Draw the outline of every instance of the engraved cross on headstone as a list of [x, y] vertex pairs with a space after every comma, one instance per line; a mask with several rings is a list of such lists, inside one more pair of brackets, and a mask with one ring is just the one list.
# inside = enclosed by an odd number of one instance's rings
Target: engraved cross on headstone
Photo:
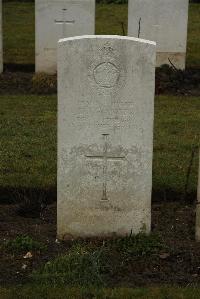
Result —
[[113, 154], [113, 155], [108, 153], [108, 138], [109, 134], [102, 134], [102, 135], [104, 139], [104, 143], [103, 154], [101, 155], [86, 155], [86, 158], [93, 159], [102, 160], [103, 162], [103, 191], [102, 200], [108, 200], [107, 191], [108, 170], [108, 160], [114, 161], [118, 160], [122, 160], [125, 159], [125, 156], [119, 156]]
[[60, 25], [64, 26], [63, 27], [63, 37], [66, 37], [66, 33], [67, 25], [74, 24], [75, 22], [75, 20], [67, 20], [67, 19], [66, 15], [67, 9], [62, 9], [62, 20], [55, 20], [55, 24]]

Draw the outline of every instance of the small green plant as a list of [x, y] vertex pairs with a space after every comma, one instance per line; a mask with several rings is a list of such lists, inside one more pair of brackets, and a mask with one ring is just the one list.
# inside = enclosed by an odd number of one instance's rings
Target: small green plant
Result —
[[16, 237], [14, 240], [10, 240], [6, 242], [3, 246], [3, 247], [9, 251], [14, 252], [24, 252], [37, 250], [38, 251], [42, 251], [46, 250], [46, 245], [43, 244], [37, 241], [35, 241], [30, 237], [26, 235]]
[[129, 256], [132, 257], [140, 257], [149, 256], [155, 253], [157, 253], [161, 250], [166, 249], [166, 247], [161, 241], [159, 236], [154, 234], [147, 235], [143, 233], [140, 233], [136, 235], [129, 234], [131, 235], [129, 236], [108, 241], [106, 245], [107, 246], [112, 248], [123, 255]]
[[56, 285], [81, 286], [106, 286], [106, 282], [112, 274], [118, 272], [123, 266], [125, 270], [130, 259], [141, 257], [143, 258], [158, 253], [165, 248], [164, 244], [162, 243], [157, 235], [146, 235], [143, 233], [136, 235], [131, 235], [127, 237], [110, 240], [107, 240], [100, 244], [99, 243], [75, 242], [71, 249], [66, 254], [46, 263], [39, 271], [33, 271], [32, 278], [38, 283], [43, 283]]
[[84, 286], [94, 285], [97, 286], [104, 285], [104, 275], [106, 271], [105, 252], [104, 247], [92, 249], [82, 244], [76, 244], [70, 249], [68, 253], [57, 258], [51, 261], [47, 262], [41, 270], [33, 272], [32, 278], [38, 282], [57, 285], [62, 284], [73, 286], [75, 285]]
[[49, 94], [56, 93], [57, 91], [57, 76], [55, 75], [48, 75], [44, 73], [36, 73], [32, 78], [32, 90], [34, 93], [43, 94]]

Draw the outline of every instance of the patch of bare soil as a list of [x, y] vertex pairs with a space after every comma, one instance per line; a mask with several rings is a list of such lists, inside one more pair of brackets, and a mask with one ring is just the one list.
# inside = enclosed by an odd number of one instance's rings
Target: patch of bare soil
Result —
[[[40, 94], [57, 94], [57, 75], [47, 75], [42, 73], [38, 74], [34, 73], [31, 68], [26, 70], [23, 65], [22, 67], [18, 66], [17, 68], [6, 68], [5, 72], [0, 75], [0, 94], [21, 94], [25, 93]], [[200, 96], [200, 69], [186, 69], [185, 71], [177, 70], [172, 67], [165, 66], [156, 69], [156, 95], [165, 94], [181, 95], [194, 96]]]
[[187, 69], [183, 71], [181, 70], [177, 70], [173, 68], [166, 65], [156, 69], [156, 94], [167, 94], [178, 95], [195, 96], [199, 96], [200, 94], [200, 69]]

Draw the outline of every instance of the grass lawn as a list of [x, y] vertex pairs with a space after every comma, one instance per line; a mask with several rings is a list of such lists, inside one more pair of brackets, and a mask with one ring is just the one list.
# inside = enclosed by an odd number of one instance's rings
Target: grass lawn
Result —
[[[56, 190], [56, 138], [57, 100], [55, 96], [20, 95], [16, 96], [5, 95], [0, 97], [1, 106], [0, 109], [0, 146], [1, 150], [0, 161], [0, 192], [1, 196], [5, 195], [10, 197], [15, 190], [40, 190]], [[198, 146], [199, 139], [200, 115], [200, 106], [199, 99], [194, 97], [184, 97], [158, 96], [155, 103], [154, 157], [153, 178], [153, 184], [154, 198], [158, 195], [161, 200], [164, 198], [170, 199], [181, 198], [184, 194], [187, 170], [190, 164], [192, 149]], [[189, 196], [196, 196], [198, 157], [196, 150], [189, 180], [188, 190]]]
[[0, 112], [1, 116], [0, 125], [0, 140], [2, 152], [0, 158], [0, 188], [12, 190], [19, 189], [25, 189], [52, 188], [56, 189], [56, 123], [56, 108], [57, 110], [56, 96], [51, 96], [47, 97], [43, 96], [34, 96], [29, 95], [25, 96], [4, 96], [0, 98], [1, 105]]
[[[3, 17], [4, 59], [5, 63], [15, 64], [34, 64], [34, 4], [22, 2], [8, 2], [3, 4]], [[122, 23], [124, 24], [125, 32], [127, 28], [127, 14], [128, 12], [127, 5], [102, 5], [97, 4], [96, 13], [96, 34], [114, 34], [123, 35]], [[187, 67], [200, 67], [200, 37], [199, 33], [200, 27], [200, 4], [190, 4], [189, 15], [188, 43], [187, 60]]]
[[185, 288], [165, 287], [161, 288], [157, 287], [147, 288], [139, 288], [133, 289], [129, 288], [103, 289], [94, 289], [64, 288], [53, 288], [49, 286], [37, 287], [31, 286], [22, 288], [4, 289], [0, 289], [0, 299], [34, 299], [38, 298], [47, 299], [61, 299], [65, 298], [76, 299], [87, 299], [91, 298], [96, 299], [156, 299], [200, 299], [200, 289], [191, 287]]

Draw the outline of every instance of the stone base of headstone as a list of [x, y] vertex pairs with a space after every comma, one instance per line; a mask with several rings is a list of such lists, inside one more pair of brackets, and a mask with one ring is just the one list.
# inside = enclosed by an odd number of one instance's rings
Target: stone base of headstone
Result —
[[159, 67], [165, 64], [169, 65], [170, 66], [175, 67], [175, 68], [184, 70], [185, 68], [186, 53], [169, 53], [165, 52], [167, 53], [157, 53], [156, 62], [156, 66]]

